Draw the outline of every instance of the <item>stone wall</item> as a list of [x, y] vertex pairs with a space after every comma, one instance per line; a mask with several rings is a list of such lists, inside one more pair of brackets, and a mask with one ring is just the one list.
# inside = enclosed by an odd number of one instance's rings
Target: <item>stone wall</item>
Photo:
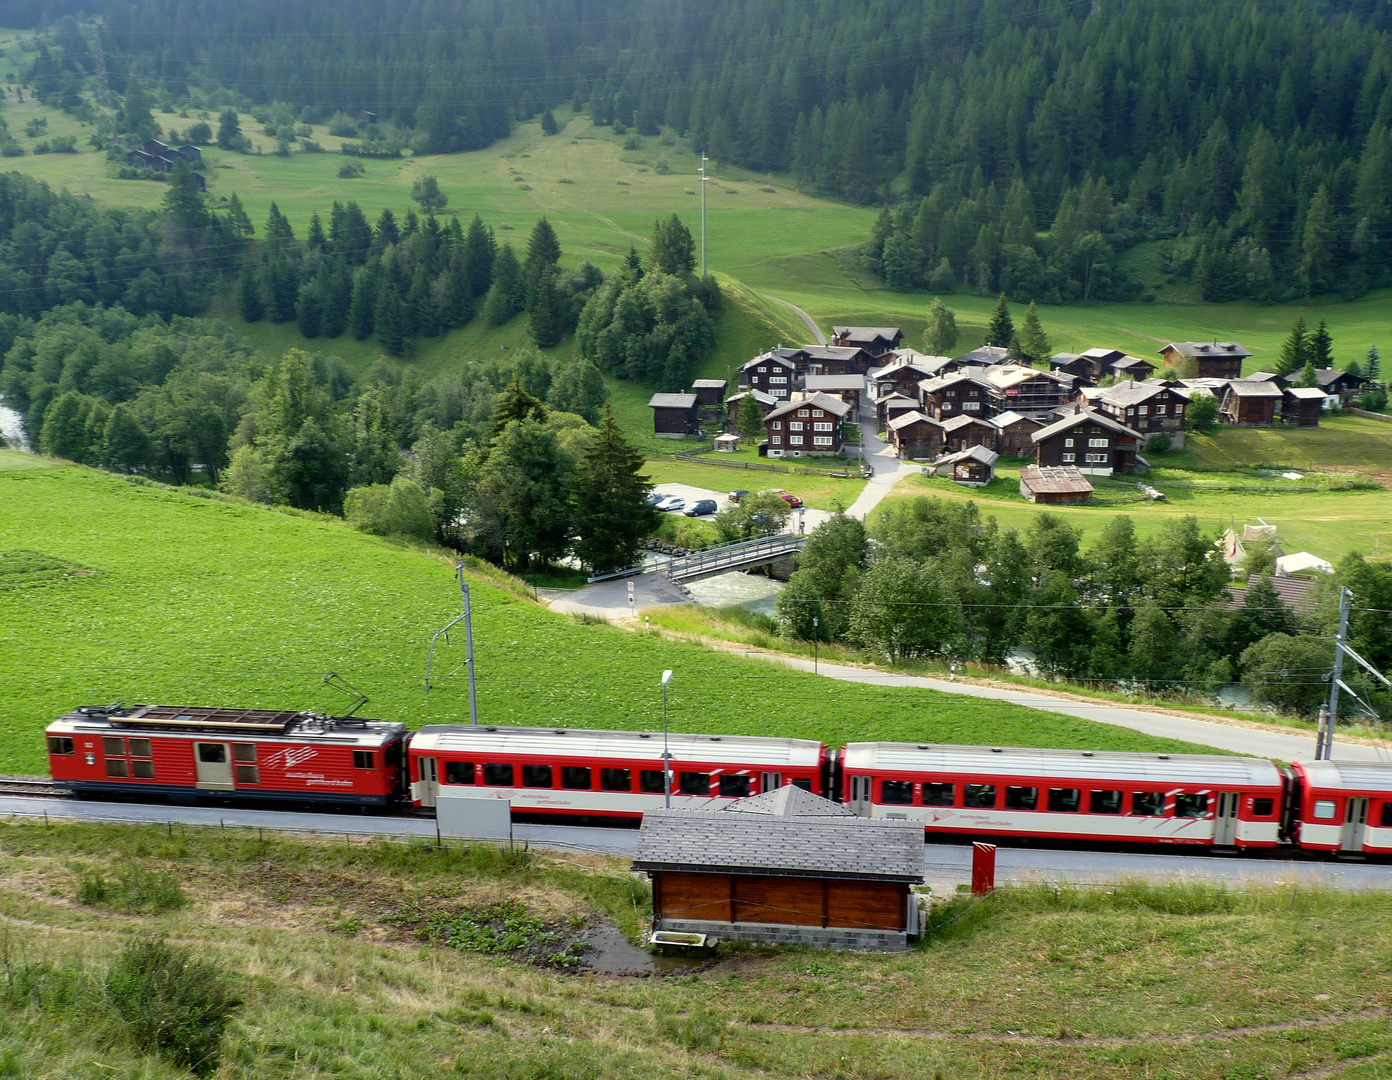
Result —
[[841, 951], [903, 952], [908, 949], [908, 935], [903, 932], [841, 928], [826, 928], [786, 924], [740, 923], [707, 920], [659, 919], [654, 929], [665, 931], [705, 934], [716, 940], [738, 940], [770, 945], [802, 945]]

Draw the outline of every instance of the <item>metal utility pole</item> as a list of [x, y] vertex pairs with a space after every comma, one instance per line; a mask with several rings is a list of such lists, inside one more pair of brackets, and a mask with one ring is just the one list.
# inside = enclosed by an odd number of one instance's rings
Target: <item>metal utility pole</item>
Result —
[[704, 280], [707, 274], [706, 237], [706, 186], [710, 179], [706, 174], [706, 165], [708, 158], [703, 152], [699, 172], [701, 184], [701, 275]]
[[819, 634], [818, 628], [819, 626], [819, 617], [814, 616], [813, 621], [814, 639], [813, 637], [814, 647], [814, 674], [818, 674], [818, 656]]
[[464, 621], [466, 634], [466, 663], [468, 670], [470, 716], [471, 725], [477, 726], [477, 712], [474, 656], [471, 625], [471, 607], [469, 587], [463, 576], [464, 563], [460, 561], [455, 568], [462, 595], [463, 611], [432, 637], [428, 650], [425, 679], [425, 688], [428, 693], [432, 687], [430, 673], [435, 643], [439, 637], [444, 636], [448, 645], [448, 631], [460, 622]]
[[1321, 707], [1319, 731], [1317, 735], [1316, 760], [1327, 760], [1332, 758], [1332, 743], [1337, 722], [1339, 695], [1341, 689], [1351, 695], [1372, 716], [1377, 717], [1370, 706], [1359, 697], [1355, 691], [1342, 681], [1343, 660], [1346, 655], [1391, 690], [1392, 682], [1346, 644], [1349, 613], [1349, 603], [1353, 595], [1346, 587], [1339, 587], [1340, 613], [1338, 630], [1335, 640], [1335, 655], [1330, 679], [1331, 685], [1328, 704]]
[[673, 676], [673, 671], [669, 669], [662, 672], [661, 685], [663, 696], [663, 729], [664, 796], [665, 808], [670, 809], [671, 781], [670, 755], [668, 743], [667, 688]]

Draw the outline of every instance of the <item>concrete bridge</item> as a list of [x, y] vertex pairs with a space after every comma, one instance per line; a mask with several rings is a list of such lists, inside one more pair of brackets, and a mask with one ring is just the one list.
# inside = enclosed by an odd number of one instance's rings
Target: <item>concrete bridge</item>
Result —
[[736, 570], [742, 570], [771, 563], [794, 555], [802, 549], [808, 538], [804, 535], [786, 533], [755, 539], [735, 542], [676, 557], [650, 565], [629, 567], [588, 578], [590, 584], [632, 577], [646, 573], [660, 573], [674, 582], [688, 582]]

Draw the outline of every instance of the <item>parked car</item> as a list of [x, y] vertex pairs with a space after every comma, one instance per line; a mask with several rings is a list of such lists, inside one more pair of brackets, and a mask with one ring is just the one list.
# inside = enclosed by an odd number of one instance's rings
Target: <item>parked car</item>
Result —
[[685, 506], [685, 500], [678, 496], [666, 496], [653, 505], [660, 511], [669, 512], [682, 510]]
[[750, 492], [744, 489], [730, 491], [727, 496], [728, 500], [732, 503], [739, 503], [743, 497], [747, 496]]
[[793, 508], [799, 508], [803, 506], [803, 502], [799, 497], [792, 495], [784, 490], [780, 489], [773, 489], [772, 493], [778, 495], [788, 505]]
[[704, 499], [695, 502], [684, 511], [685, 516], [690, 517], [699, 517], [715, 513], [718, 508], [716, 500]]
[[647, 499], [648, 504], [655, 506], [664, 499], [669, 497], [660, 492], [653, 492]]

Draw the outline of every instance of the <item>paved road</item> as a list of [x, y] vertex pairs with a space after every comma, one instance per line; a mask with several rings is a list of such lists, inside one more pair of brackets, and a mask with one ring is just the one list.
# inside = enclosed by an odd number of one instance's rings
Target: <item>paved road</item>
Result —
[[[1200, 853], [1160, 853], [1012, 847], [1000, 847], [997, 853], [997, 881], [1003, 884], [1037, 882], [1090, 884], [1124, 880], [1199, 881], [1237, 885], [1282, 885], [1316, 886], [1352, 891], [1392, 888], [1392, 874], [1386, 864], [1280, 856], [1225, 856]], [[307, 814], [238, 808], [196, 807], [0, 797], [0, 815], [39, 816], [134, 823], [173, 823], [211, 828], [256, 828], [332, 835], [436, 838], [435, 820], [415, 817], [342, 814]], [[554, 825], [514, 825], [514, 840], [540, 848], [632, 856], [636, 848], [637, 830]], [[936, 895], [949, 895], [970, 879], [971, 850], [968, 845], [930, 843], [924, 849], [925, 879]]]
[[801, 318], [818, 345], [827, 345], [826, 337], [815, 322], [803, 309], [783, 299], [766, 294], [765, 295], [770, 299], [791, 309]]
[[863, 402], [859, 419], [861, 434], [862, 453], [874, 468], [874, 474], [860, 495], [847, 511], [848, 515], [863, 521], [869, 513], [889, 492], [899, 480], [906, 476], [917, 475], [920, 469], [919, 465], [900, 461], [889, 445], [878, 438], [876, 416], [873, 407]]

